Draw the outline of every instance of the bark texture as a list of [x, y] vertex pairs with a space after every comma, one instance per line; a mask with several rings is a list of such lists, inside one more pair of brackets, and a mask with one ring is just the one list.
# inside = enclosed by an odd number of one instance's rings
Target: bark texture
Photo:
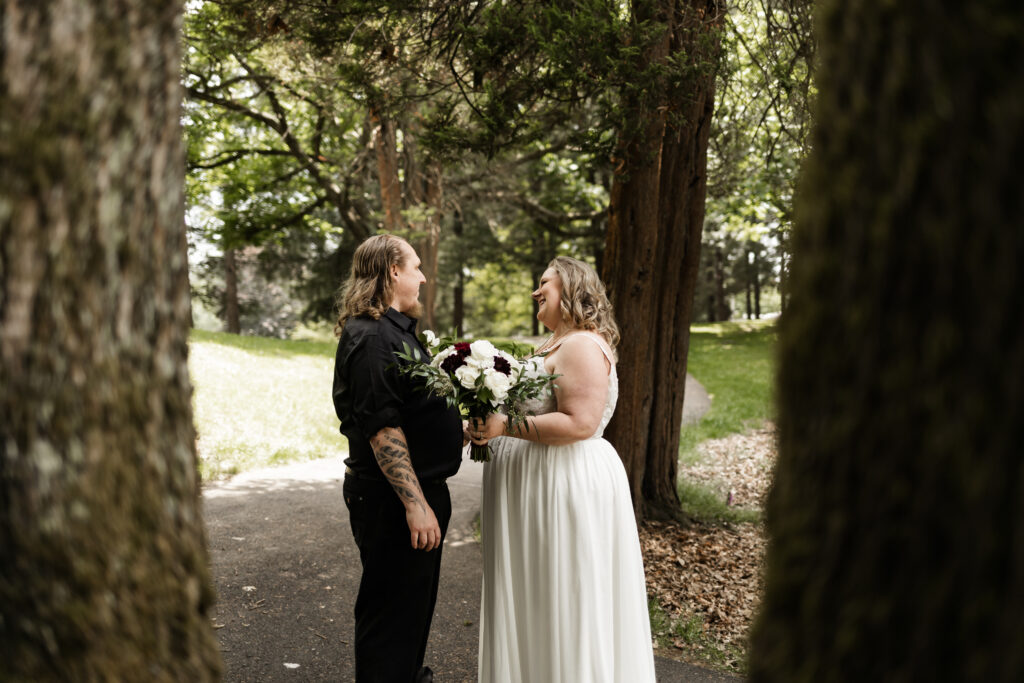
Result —
[[236, 255], [236, 250], [228, 248], [224, 250], [224, 273], [225, 279], [224, 302], [224, 309], [225, 331], [235, 334], [240, 334], [240, 311], [238, 291], [238, 281]]
[[1024, 155], [1024, 17], [1017, 2], [940, 5], [829, 0], [818, 9], [821, 54], [817, 126], [797, 205], [787, 307], [780, 324], [779, 417], [780, 458], [768, 508], [766, 595], [752, 637], [750, 676], [752, 681], [1024, 681], [1024, 420], [1024, 321], [1018, 304], [1024, 255], [1019, 164]]
[[636, 19], [665, 22], [669, 27], [662, 39], [643, 56], [644, 66], [686, 57], [694, 65], [683, 92], [669, 89], [663, 99], [653, 99], [643, 93], [627, 97], [626, 104], [639, 127], [621, 134], [618, 152], [619, 168], [612, 185], [603, 273], [622, 333], [618, 367], [620, 382], [619, 406], [606, 434], [625, 462], [637, 517], [675, 518], [681, 515], [676, 485], [678, 451], [693, 299], [699, 267], [700, 238], [704, 219], [707, 145], [713, 107], [713, 61], [718, 51], [720, 22], [718, 3], [713, 0], [663, 0], [635, 4]]
[[388, 232], [403, 232], [406, 227], [402, 212], [402, 184], [399, 177], [397, 142], [394, 120], [374, 108], [371, 112], [371, 118], [374, 124], [374, 146], [377, 159], [378, 177], [380, 186], [383, 215], [383, 231]]
[[186, 359], [189, 308], [183, 202], [183, 157], [180, 124], [180, 2], [152, 0], [2, 0], [0, 8], [0, 432], [0, 680], [63, 681], [111, 680], [202, 681], [217, 678], [220, 658], [207, 613], [213, 600], [200, 509], [195, 442]]

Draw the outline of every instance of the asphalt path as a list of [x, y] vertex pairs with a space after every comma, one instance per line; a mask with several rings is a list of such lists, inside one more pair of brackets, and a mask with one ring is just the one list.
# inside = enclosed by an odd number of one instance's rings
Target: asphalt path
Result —
[[[224, 680], [228, 682], [319, 681], [352, 681], [354, 677], [353, 638], [353, 608], [361, 569], [341, 492], [344, 467], [340, 456], [254, 471], [204, 486], [203, 499], [214, 581], [218, 596], [213, 618], [224, 661]], [[443, 549], [441, 586], [425, 663], [433, 668], [438, 682], [475, 681], [482, 568], [480, 544], [474, 539], [474, 520], [480, 508], [482, 466], [466, 459], [457, 475], [449, 480], [454, 511]], [[656, 657], [657, 679], [666, 682], [719, 683], [739, 679], [678, 661]], [[687, 403], [698, 403], [701, 390], [687, 386]]]

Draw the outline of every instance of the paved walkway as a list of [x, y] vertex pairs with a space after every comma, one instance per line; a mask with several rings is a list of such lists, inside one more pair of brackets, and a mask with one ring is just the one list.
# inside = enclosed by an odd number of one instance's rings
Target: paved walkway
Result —
[[[353, 681], [353, 604], [360, 573], [358, 554], [351, 536], [341, 490], [344, 467], [339, 457], [245, 473], [204, 488], [204, 507], [218, 600], [214, 621], [223, 653], [226, 682], [301, 681]], [[482, 567], [479, 544], [473, 539], [473, 521], [479, 509], [482, 466], [467, 460], [456, 477], [450, 480], [454, 512], [445, 544], [439, 598], [426, 659], [441, 683], [476, 680], [479, 603]], [[739, 679], [661, 657], [656, 658], [657, 680], [665, 682], [726, 683]], [[687, 387], [687, 402], [694, 396]]]

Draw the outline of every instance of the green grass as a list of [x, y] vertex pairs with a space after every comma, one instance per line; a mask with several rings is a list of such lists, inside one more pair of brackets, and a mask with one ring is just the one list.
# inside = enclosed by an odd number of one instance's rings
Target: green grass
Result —
[[[262, 466], [338, 454], [347, 451], [346, 441], [339, 433], [330, 398], [335, 344], [331, 336], [319, 329], [302, 340], [281, 340], [194, 330], [190, 339], [190, 366], [195, 392], [195, 417], [200, 438], [201, 468], [204, 478], [219, 477]], [[696, 445], [707, 439], [720, 438], [758, 426], [772, 416], [771, 393], [775, 326], [768, 321], [693, 325], [688, 369], [713, 397], [710, 411], [695, 425], [683, 428], [680, 445], [680, 461], [689, 465], [697, 459]], [[693, 518], [708, 521], [744, 522], [754, 520], [758, 513], [726, 506], [717, 496], [684, 481], [679, 485], [686, 512]]]
[[339, 454], [347, 451], [347, 441], [337, 430], [338, 423], [331, 400], [332, 379], [335, 345], [329, 342], [287, 341], [194, 330], [191, 335], [189, 365], [194, 389], [194, 412], [199, 438], [200, 470], [204, 479], [217, 478], [260, 467]]
[[[699, 461], [698, 445], [705, 440], [722, 438], [758, 427], [773, 416], [774, 353], [776, 334], [775, 321], [742, 321], [691, 326], [691, 331], [688, 371], [705, 387], [711, 398], [711, 408], [696, 424], [683, 427], [680, 442], [680, 462], [685, 465], [695, 464]], [[739, 523], [756, 521], [761, 517], [758, 511], [727, 506], [720, 496], [702, 486], [682, 480], [678, 485], [684, 512], [691, 518], [699, 521]]]

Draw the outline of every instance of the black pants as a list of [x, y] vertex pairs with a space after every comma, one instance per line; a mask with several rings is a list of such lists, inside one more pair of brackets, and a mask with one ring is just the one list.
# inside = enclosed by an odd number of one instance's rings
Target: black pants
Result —
[[[430, 552], [412, 549], [405, 509], [388, 482], [358, 479], [348, 475], [344, 481], [343, 490], [354, 538], [359, 550], [363, 570], [355, 608], [355, 651], [357, 683], [410, 683], [422, 666], [437, 595], [443, 545]], [[424, 494], [439, 523], [443, 541], [451, 515], [451, 503], [447, 485], [443, 482], [420, 482]]]

